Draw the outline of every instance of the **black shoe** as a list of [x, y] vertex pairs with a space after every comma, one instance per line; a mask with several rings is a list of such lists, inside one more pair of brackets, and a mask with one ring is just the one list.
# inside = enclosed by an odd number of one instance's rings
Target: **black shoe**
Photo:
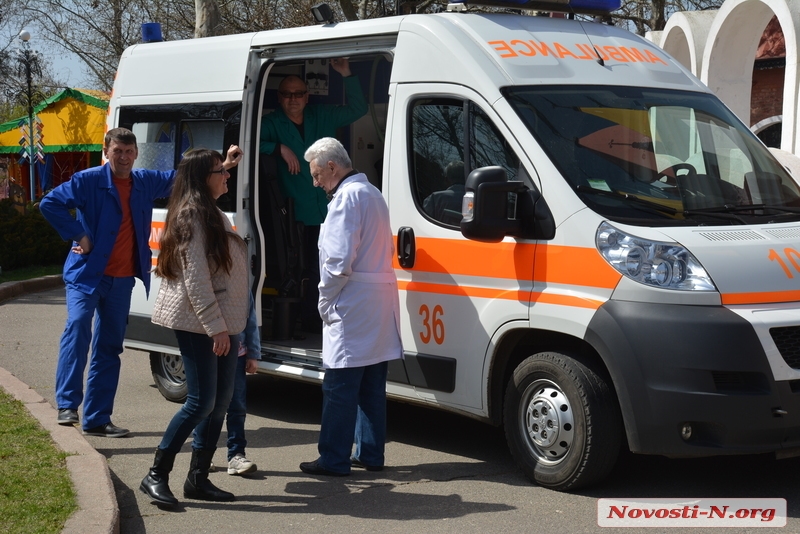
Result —
[[318, 464], [318, 460], [316, 460], [312, 462], [304, 462], [299, 465], [300, 469], [305, 473], [313, 475], [331, 476], [340, 477], [347, 476], [351, 473], [340, 473], [331, 471], [322, 467]]
[[352, 467], [364, 468], [368, 471], [372, 471], [375, 472], [383, 470], [384, 466], [374, 465], [367, 465], [363, 464], [360, 460], [354, 457], [351, 457], [351, 463]]
[[104, 437], [117, 438], [125, 436], [129, 434], [129, 430], [115, 426], [113, 423], [110, 422], [90, 429], [84, 429], [82, 434], [86, 435]]
[[78, 415], [77, 410], [71, 409], [58, 409], [57, 423], [60, 425], [73, 425], [79, 423], [79, 419]]

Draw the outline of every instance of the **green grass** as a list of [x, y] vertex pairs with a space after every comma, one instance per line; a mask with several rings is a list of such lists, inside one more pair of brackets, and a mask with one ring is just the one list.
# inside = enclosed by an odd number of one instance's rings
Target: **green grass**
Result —
[[60, 532], [69, 516], [78, 508], [65, 460], [67, 454], [57, 449], [49, 435], [29, 413], [22, 404], [0, 389], [0, 519], [0, 531], [4, 534], [55, 534]]
[[54, 274], [62, 274], [63, 268], [63, 264], [51, 266], [36, 266], [8, 271], [4, 270], [0, 273], [0, 283], [26, 280]]

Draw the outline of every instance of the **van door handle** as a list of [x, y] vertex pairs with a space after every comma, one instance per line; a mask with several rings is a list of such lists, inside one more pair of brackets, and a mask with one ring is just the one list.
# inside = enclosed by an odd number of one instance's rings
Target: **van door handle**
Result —
[[397, 239], [397, 249], [398, 261], [401, 267], [408, 269], [413, 268], [415, 263], [415, 241], [414, 232], [411, 227], [401, 227], [398, 232]]

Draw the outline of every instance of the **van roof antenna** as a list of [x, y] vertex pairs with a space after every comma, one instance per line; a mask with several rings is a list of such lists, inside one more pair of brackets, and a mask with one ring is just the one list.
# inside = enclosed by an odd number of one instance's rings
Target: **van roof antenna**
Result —
[[[604, 61], [600, 55], [588, 34], [585, 29], [580, 19], [576, 19], [581, 28], [583, 32], [590, 44], [597, 57], [596, 62], [601, 66], [605, 66]], [[575, 13], [571, 8], [570, 13], [574, 18]]]

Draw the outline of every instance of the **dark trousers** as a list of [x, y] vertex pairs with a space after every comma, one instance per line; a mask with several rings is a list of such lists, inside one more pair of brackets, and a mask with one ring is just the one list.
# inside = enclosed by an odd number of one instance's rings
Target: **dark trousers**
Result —
[[304, 291], [301, 303], [301, 324], [304, 331], [321, 332], [322, 324], [318, 309], [319, 293], [318, 285], [320, 281], [318, 239], [319, 241], [320, 226], [305, 226], [303, 239], [304, 269], [303, 276], [305, 283]]
[[176, 455], [185, 441], [194, 432], [193, 449], [204, 450], [215, 450], [225, 417], [234, 389], [234, 377], [238, 359], [238, 340], [236, 336], [231, 337], [231, 348], [228, 354], [218, 357], [213, 351], [213, 339], [204, 334], [175, 330], [186, 374], [187, 396], [185, 403], [173, 417], [162, 438], [159, 448]]
[[[351, 465], [351, 454], [367, 466], [383, 466], [386, 435], [386, 385], [388, 369], [388, 362], [382, 362], [362, 367], [326, 369], [322, 385], [323, 395], [322, 420], [318, 448], [320, 455], [318, 463], [326, 469], [340, 473], [349, 473]], [[351, 451], [355, 441], [355, 452]]]

